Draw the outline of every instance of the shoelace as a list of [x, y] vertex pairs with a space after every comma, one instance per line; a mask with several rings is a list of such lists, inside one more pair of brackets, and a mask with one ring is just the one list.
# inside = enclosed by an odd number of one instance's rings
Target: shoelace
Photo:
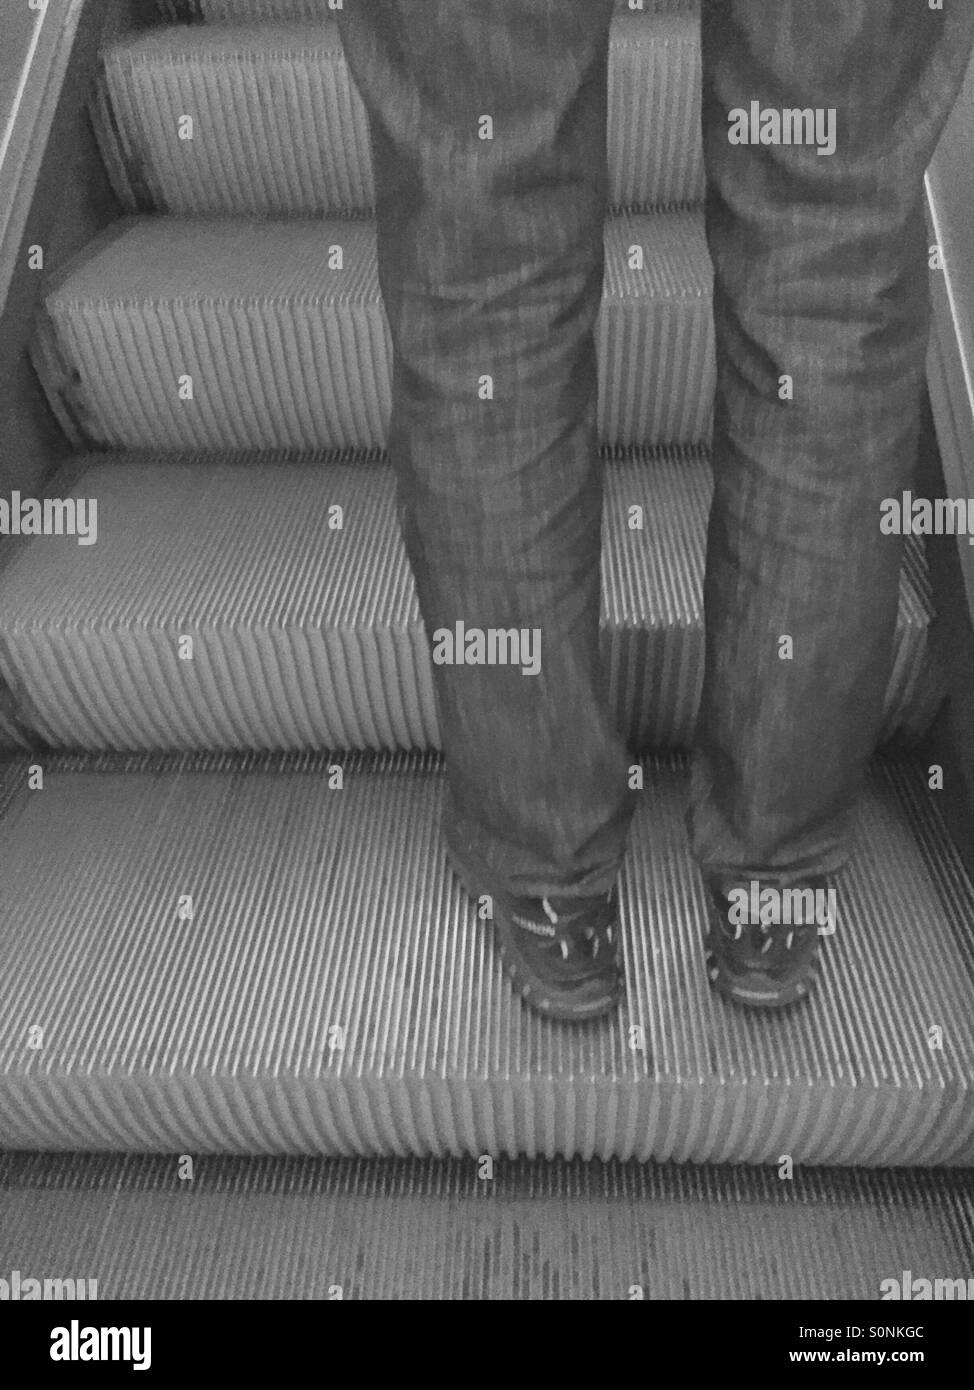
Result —
[[[598, 954], [600, 942], [597, 928], [593, 927], [585, 930], [583, 934], [585, 939], [592, 942], [591, 958], [595, 959]], [[541, 901], [543, 911], [552, 925], [559, 925], [561, 918], [546, 896]], [[568, 960], [570, 953], [569, 940], [564, 936], [557, 938], [563, 960]], [[605, 928], [606, 943], [612, 945], [612, 927], [610, 923]], [[611, 901], [611, 891], [606, 893], [606, 902]]]
[[[773, 929], [773, 925], [760, 924], [759, 928], [766, 939], [760, 949], [762, 954], [766, 953], [774, 944]], [[738, 923], [734, 925], [734, 941], [740, 940], [744, 930], [744, 924]], [[785, 942], [785, 951], [791, 951], [794, 938], [794, 930], [789, 930]]]

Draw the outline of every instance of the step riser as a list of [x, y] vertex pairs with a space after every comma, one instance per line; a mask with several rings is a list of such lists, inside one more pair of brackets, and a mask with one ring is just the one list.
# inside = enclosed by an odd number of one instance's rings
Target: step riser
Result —
[[[657, 758], [648, 762], [620, 896], [627, 1001], [618, 1015], [578, 1030], [536, 1018], [514, 998], [503, 977], [492, 936], [447, 870], [438, 838], [443, 780], [434, 761], [401, 756], [380, 764], [348, 758], [342, 790], [329, 789], [322, 762], [260, 763], [235, 773], [209, 761], [198, 770], [62, 771], [49, 762], [42, 796], [27, 789], [27, 761], [8, 767], [0, 872], [6, 891], [0, 999], [0, 1147], [166, 1152], [565, 1155], [718, 1162], [887, 1165], [960, 1165], [974, 1161], [973, 1031], [969, 1003], [974, 964], [966, 923], [974, 909], [970, 885], [961, 891], [922, 770], [875, 774], [862, 810], [860, 854], [839, 890], [837, 931], [823, 946], [820, 987], [798, 1012], [762, 1020], [722, 1003], [708, 988], [703, 957], [704, 898], [684, 841], [685, 765]], [[932, 1019], [943, 1028], [944, 1049], [928, 1046]], [[193, 916], [179, 916], [188, 893]]]
[[[196, 644], [193, 677], [187, 679], [173, 655], [176, 633], [121, 637], [31, 634], [20, 641], [8, 641], [2, 669], [5, 680], [15, 672], [24, 692], [19, 725], [7, 735], [21, 746], [34, 733], [55, 748], [95, 751], [374, 749], [441, 748], [433, 694], [433, 672], [420, 624], [406, 634], [383, 632], [323, 636], [319, 642], [278, 632], [239, 634], [193, 629]], [[684, 635], [603, 631], [602, 651], [610, 682], [609, 703], [628, 746], [636, 752], [691, 746], [703, 677], [703, 636], [699, 629]], [[880, 742], [899, 736], [922, 737], [936, 710], [940, 689], [916, 674], [927, 654], [924, 640], [916, 652], [901, 652], [887, 696]]]
[[892, 1127], [886, 1113], [890, 1097], [880, 1094], [866, 1103], [851, 1091], [828, 1104], [809, 1094], [799, 1118], [783, 1099], [747, 1095], [747, 1088], [706, 1087], [685, 1081], [663, 1089], [647, 1082], [622, 1098], [590, 1077], [579, 1085], [518, 1085], [462, 1080], [450, 1085], [424, 1079], [394, 1087], [222, 1079], [179, 1082], [161, 1077], [120, 1086], [67, 1076], [18, 1086], [4, 1084], [0, 1100], [0, 1132], [6, 1149], [163, 1153], [418, 1157], [502, 1156], [540, 1158], [774, 1164], [784, 1154], [797, 1155], [795, 1165], [916, 1166], [969, 1167], [974, 1160], [974, 1106], [969, 1101], [960, 1111], [948, 1108], [931, 1123], [928, 1099], [919, 1095]]
[[[368, 449], [385, 445], [391, 408], [392, 342], [378, 284], [374, 228], [368, 223], [298, 221], [269, 223], [123, 219], [65, 269], [48, 292], [32, 345], [34, 366], [70, 440], [77, 446], [140, 449]], [[700, 216], [676, 212], [660, 217], [615, 217], [607, 224], [605, 288], [598, 325], [600, 438], [605, 444], [694, 443], [710, 438], [715, 380], [710, 264]], [[628, 269], [629, 247], [644, 247], [644, 270]], [[329, 271], [327, 247], [342, 247], [343, 267]], [[180, 398], [181, 378], [192, 377], [193, 399]], [[497, 377], [494, 399], [517, 384]]]
[[[439, 748], [430, 652], [397, 522], [393, 473], [374, 462], [163, 462], [98, 463], [49, 493], [99, 499], [98, 544], [81, 548], [73, 536], [24, 539], [0, 591], [0, 674], [19, 692], [21, 719], [54, 746], [89, 750], [373, 748]], [[606, 463], [603, 533], [603, 650], [617, 722], [633, 750], [689, 746], [699, 706], [704, 660], [702, 587], [711, 473], [701, 452], [669, 451]], [[923, 732], [934, 714], [941, 688], [926, 664], [929, 603], [913, 550], [902, 577], [894, 672], [889, 684], [882, 735]], [[628, 529], [632, 506], [642, 509], [643, 531]], [[179, 638], [193, 638], [192, 660], [180, 659]], [[329, 529], [333, 506], [341, 506], [342, 530]]]
[[[336, 24], [209, 32], [175, 29], [115, 47], [106, 54], [95, 126], [118, 195], [129, 211], [158, 211], [181, 216], [219, 215], [307, 216], [373, 209], [374, 183], [366, 112], [344, 61]], [[680, 16], [655, 21], [616, 20], [610, 49], [607, 153], [610, 202], [629, 207], [699, 203], [705, 194], [700, 126], [700, 54], [696, 24]], [[193, 117], [193, 140], [179, 139], [180, 120]]]

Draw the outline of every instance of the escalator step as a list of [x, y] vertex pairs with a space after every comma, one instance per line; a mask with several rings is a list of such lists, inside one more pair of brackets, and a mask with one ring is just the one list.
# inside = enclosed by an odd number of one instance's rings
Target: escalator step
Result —
[[[337, 23], [177, 27], [152, 30], [117, 43], [105, 53], [102, 89], [96, 106], [99, 141], [119, 196], [128, 211], [158, 211], [180, 216], [233, 215], [305, 216], [371, 210], [375, 199], [366, 112], [345, 64]], [[701, 203], [704, 192], [700, 115], [699, 43], [695, 21], [689, 14], [668, 14], [650, 19], [633, 16], [614, 20], [609, 62], [610, 89], [607, 149], [612, 203], [628, 207]], [[180, 120], [193, 116], [193, 139], [180, 139]]]
[[[211, 24], [248, 23], [279, 20], [326, 20], [332, 18], [336, 5], [335, 0], [156, 0], [160, 14], [177, 22], [202, 22]], [[697, 12], [700, 0], [614, 0], [614, 9], [617, 14]], [[342, 8], [343, 0], [337, 0], [337, 7]]]
[[496, 1163], [489, 1178], [479, 1177], [475, 1160], [198, 1159], [191, 1182], [179, 1177], [179, 1162], [166, 1156], [0, 1155], [0, 1268], [43, 1276], [55, 1271], [96, 1281], [100, 1299], [580, 1299], [730, 1299], [734, 1300], [879, 1299], [886, 1279], [954, 1276], [967, 1283], [974, 1255], [974, 1203], [970, 1175], [940, 1171], [797, 1170], [792, 1181], [781, 1181], [775, 1169], [514, 1160]]
[[[50, 482], [48, 495], [97, 499], [97, 542], [81, 546], [74, 535], [22, 538], [0, 577], [0, 675], [18, 695], [20, 722], [55, 747], [93, 750], [374, 748], [439, 747], [431, 658], [397, 521], [393, 471], [375, 458], [131, 455], [109, 460], [98, 454], [72, 460], [70, 475]], [[641, 451], [604, 462], [603, 648], [616, 715], [632, 749], [689, 747], [699, 705], [704, 659], [702, 580], [711, 477], [704, 449]], [[894, 663], [881, 736], [924, 733], [935, 712], [942, 690], [927, 656], [930, 597], [920, 554], [911, 549], [902, 577]], [[629, 529], [631, 507], [643, 509], [643, 531]], [[179, 647], [185, 635], [193, 639], [192, 660]]]
[[[33, 359], [59, 421], [77, 446], [146, 449], [369, 448], [384, 445], [391, 402], [391, 341], [378, 285], [374, 225], [366, 221], [332, 220], [181, 219], [150, 217], [118, 220], [51, 279], [32, 348]], [[616, 215], [607, 221], [605, 286], [597, 333], [600, 367], [599, 436], [609, 444], [700, 443], [709, 437], [715, 378], [710, 266], [701, 213]], [[629, 247], [644, 247], [645, 269], [629, 269]], [[343, 269], [329, 269], [328, 247], [343, 247]]]
[[820, 987], [801, 1007], [780, 1017], [755, 1017], [717, 999], [708, 988], [702, 950], [705, 897], [684, 839], [685, 765], [673, 756], [649, 759], [620, 894], [627, 1000], [618, 1015], [576, 1028], [536, 1017], [507, 988], [492, 938], [446, 867], [438, 835], [443, 776], [432, 754], [343, 757], [340, 788], [326, 758], [46, 759], [43, 790], [29, 787], [27, 758], [8, 762], [1, 781], [0, 1146], [9, 1149], [427, 1156], [514, 1155], [708, 1162], [941, 1166], [974, 1162], [974, 889], [962, 871], [923, 769], [900, 757], [874, 765], [862, 812], [858, 852], [839, 891], [836, 934], [824, 939]]

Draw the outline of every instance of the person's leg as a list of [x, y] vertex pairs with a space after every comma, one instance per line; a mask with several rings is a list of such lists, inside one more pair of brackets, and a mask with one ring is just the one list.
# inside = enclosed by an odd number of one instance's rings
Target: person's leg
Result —
[[[707, 662], [688, 821], [693, 851], [705, 873], [786, 885], [840, 869], [849, 854], [855, 804], [878, 733], [892, 656], [903, 540], [880, 532], [881, 502], [909, 487], [914, 471], [928, 329], [928, 248], [922, 206], [924, 172], [958, 90], [971, 52], [974, 6], [949, 2], [942, 10], [890, 0], [704, 0], [702, 22], [707, 235], [714, 268], [717, 380], [713, 449], [715, 494], [709, 529], [705, 591]], [[764, 109], [834, 111], [834, 153], [819, 154], [815, 145], [735, 144], [728, 139], [734, 108], [750, 113], [753, 101]]]
[[627, 753], [610, 716], [599, 654], [601, 487], [595, 420], [597, 382], [593, 330], [602, 290], [608, 33], [612, 0], [355, 0], [341, 15], [345, 54], [370, 116], [376, 182], [380, 283], [394, 343], [394, 399], [388, 450], [398, 478], [400, 518], [435, 662], [440, 630], [515, 629], [537, 635], [540, 670], [524, 675], [521, 665], [433, 665], [449, 791], [443, 829], [481, 891], [570, 898], [607, 893], [618, 874], [631, 813]]

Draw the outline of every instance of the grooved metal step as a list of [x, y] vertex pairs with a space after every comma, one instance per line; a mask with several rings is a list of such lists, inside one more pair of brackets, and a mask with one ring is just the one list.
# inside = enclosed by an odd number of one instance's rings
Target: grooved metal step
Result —
[[[333, 18], [335, 9], [344, 7], [345, 0], [156, 0], [160, 14], [180, 23], [243, 24], [265, 21], [326, 20]], [[699, 11], [699, 0], [614, 0], [615, 14], [654, 14], [688, 12], [695, 13]]]
[[[130, 212], [158, 211], [181, 216], [218, 215], [306, 216], [371, 210], [375, 202], [367, 114], [345, 63], [336, 22], [290, 24], [173, 27], [150, 31], [117, 43], [105, 53], [95, 120], [102, 152], [123, 206]], [[609, 60], [608, 157], [611, 202], [621, 207], [701, 203], [704, 187], [700, 115], [700, 55], [696, 19], [688, 13], [618, 17], [613, 23]], [[180, 122], [188, 115], [194, 120], [193, 139], [180, 139]]]
[[536, 1017], [511, 996], [489, 931], [445, 866], [438, 830], [443, 779], [432, 756], [343, 757], [341, 787], [324, 758], [63, 761], [46, 759], [43, 790], [30, 789], [27, 758], [8, 763], [1, 783], [0, 883], [0, 1148], [118, 1151], [443, 1155], [515, 1154], [779, 1164], [960, 1165], [974, 1161], [974, 940], [974, 892], [952, 848], [923, 769], [898, 760], [875, 767], [863, 806], [859, 850], [838, 895], [837, 933], [824, 939], [820, 989], [803, 1006], [782, 1017], [755, 1017], [717, 999], [708, 988], [703, 957], [704, 895], [685, 844], [685, 766], [671, 757], [650, 760], [621, 887], [621, 933], [628, 998], [617, 1016], [577, 1028]]
[[[150, 217], [118, 220], [50, 281], [32, 345], [32, 357], [53, 409], [75, 445], [141, 449], [369, 448], [384, 445], [391, 402], [391, 341], [378, 284], [374, 226], [368, 221], [328, 220], [181, 219]], [[597, 337], [600, 368], [599, 436], [609, 444], [694, 443], [709, 439], [715, 379], [710, 262], [700, 213], [685, 212], [611, 217], [606, 225], [606, 273]], [[645, 269], [629, 269], [629, 247], [644, 247]], [[329, 246], [343, 248], [343, 269], [329, 269]], [[192, 400], [180, 388], [192, 377]]]
[[517, 1161], [496, 1162], [489, 1180], [479, 1176], [475, 1161], [199, 1159], [188, 1182], [172, 1157], [0, 1155], [0, 1269], [27, 1277], [63, 1276], [96, 1280], [99, 1299], [478, 1299], [683, 1300], [878, 1299], [885, 1279], [932, 1277], [968, 1279], [974, 1255], [974, 1198], [969, 1174], [925, 1171], [797, 1170], [792, 1180], [780, 1180], [776, 1169]]
[[[49, 496], [96, 499], [97, 542], [82, 546], [74, 535], [21, 538], [8, 544], [9, 560], [0, 578], [0, 675], [17, 694], [20, 721], [55, 747], [96, 750], [378, 748], [439, 747], [430, 653], [397, 520], [392, 471], [377, 459], [138, 455], [109, 459], [96, 455], [79, 459], [47, 488]], [[603, 648], [616, 716], [633, 749], [689, 746], [698, 709], [704, 664], [702, 584], [711, 477], [704, 449], [639, 451], [604, 463]], [[887, 693], [884, 733], [922, 734], [934, 715], [942, 688], [927, 658], [930, 598], [920, 550], [911, 548], [902, 576], [895, 665]], [[630, 530], [631, 507], [642, 508], [643, 530]], [[186, 636], [194, 641], [190, 660], [179, 644]]]

